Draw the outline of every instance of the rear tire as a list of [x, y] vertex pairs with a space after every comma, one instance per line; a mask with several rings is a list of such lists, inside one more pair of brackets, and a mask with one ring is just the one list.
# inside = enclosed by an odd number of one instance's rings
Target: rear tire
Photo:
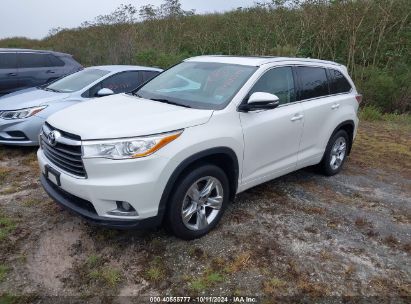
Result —
[[332, 135], [328, 143], [321, 163], [320, 164], [321, 171], [326, 175], [329, 176], [335, 175], [341, 171], [347, 157], [349, 141], [349, 137], [346, 131], [341, 129]]
[[226, 175], [222, 169], [214, 165], [209, 165], [205, 164], [195, 168], [180, 178], [176, 184], [169, 202], [166, 217], [166, 223], [168, 230], [181, 239], [190, 240], [201, 237], [206, 234], [214, 228], [220, 220], [229, 201], [229, 181]]

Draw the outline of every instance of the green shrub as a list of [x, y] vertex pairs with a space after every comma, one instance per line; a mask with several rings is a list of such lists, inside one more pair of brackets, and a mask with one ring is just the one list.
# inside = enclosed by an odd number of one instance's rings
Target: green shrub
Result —
[[370, 105], [372, 106], [366, 106], [361, 109], [359, 113], [359, 117], [361, 120], [374, 121], [378, 121], [383, 120], [383, 115], [380, 109], [376, 108], [377, 107]]
[[[158, 7], [133, 8], [132, 5], [121, 6], [112, 14], [101, 16], [74, 29], [59, 29], [50, 32], [49, 36], [42, 40], [32, 40], [24, 38], [12, 38], [0, 40], [0, 47], [15, 47], [49, 49], [70, 53], [85, 66], [105, 64], [141, 64], [166, 68], [190, 56], [206, 54], [241, 55], [267, 55], [308, 57], [332, 60], [346, 65], [364, 99], [364, 106], [374, 106], [384, 112], [406, 113], [411, 111], [411, 34], [410, 27], [411, 11], [410, 0], [376, 1], [361, 0], [355, 1], [262, 1], [249, 8], [240, 8], [229, 12], [200, 15], [194, 15], [189, 11], [183, 11], [179, 0], [164, 0], [165, 4]], [[136, 22], [138, 12], [143, 12], [144, 21]]]

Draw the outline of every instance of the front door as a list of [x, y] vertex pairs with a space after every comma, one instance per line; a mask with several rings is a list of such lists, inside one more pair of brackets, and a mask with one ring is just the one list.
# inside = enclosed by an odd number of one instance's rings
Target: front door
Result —
[[280, 106], [272, 110], [268, 110], [240, 113], [240, 118], [243, 130], [244, 140], [244, 154], [242, 184], [243, 189], [248, 188], [260, 183], [274, 178], [292, 171], [295, 169], [296, 165], [303, 125], [303, 110], [301, 105], [296, 100], [293, 72], [291, 67], [279, 67], [270, 69], [256, 82], [249, 95], [255, 92], [265, 92], [277, 95], [280, 100]]

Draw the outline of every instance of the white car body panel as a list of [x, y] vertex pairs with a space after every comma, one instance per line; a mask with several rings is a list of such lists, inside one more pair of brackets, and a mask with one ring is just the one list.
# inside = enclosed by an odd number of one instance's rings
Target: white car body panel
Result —
[[[63, 111], [56, 113], [49, 118], [48, 122], [55, 127], [80, 136], [83, 140], [104, 139], [143, 136], [177, 130], [183, 128], [206, 123], [210, 118], [213, 112], [212, 110], [202, 110], [190, 109], [167, 104], [135, 97], [123, 94], [106, 97], [75, 105]], [[110, 122], [116, 119], [115, 126]], [[76, 119], [76, 123], [72, 124], [73, 119]], [[100, 127], [95, 128], [96, 124]]]

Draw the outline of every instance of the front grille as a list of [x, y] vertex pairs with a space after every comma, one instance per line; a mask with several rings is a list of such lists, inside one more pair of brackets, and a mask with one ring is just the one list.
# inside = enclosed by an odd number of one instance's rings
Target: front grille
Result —
[[[72, 145], [60, 142], [58, 142], [54, 145], [51, 145], [46, 138], [47, 134], [43, 129], [40, 142], [43, 152], [49, 161], [66, 172], [71, 174], [75, 176], [85, 178], [86, 174], [82, 158], [82, 154], [81, 145]], [[50, 130], [48, 131], [56, 130], [49, 125], [45, 127]], [[66, 133], [59, 131], [63, 136], [65, 138]]]

